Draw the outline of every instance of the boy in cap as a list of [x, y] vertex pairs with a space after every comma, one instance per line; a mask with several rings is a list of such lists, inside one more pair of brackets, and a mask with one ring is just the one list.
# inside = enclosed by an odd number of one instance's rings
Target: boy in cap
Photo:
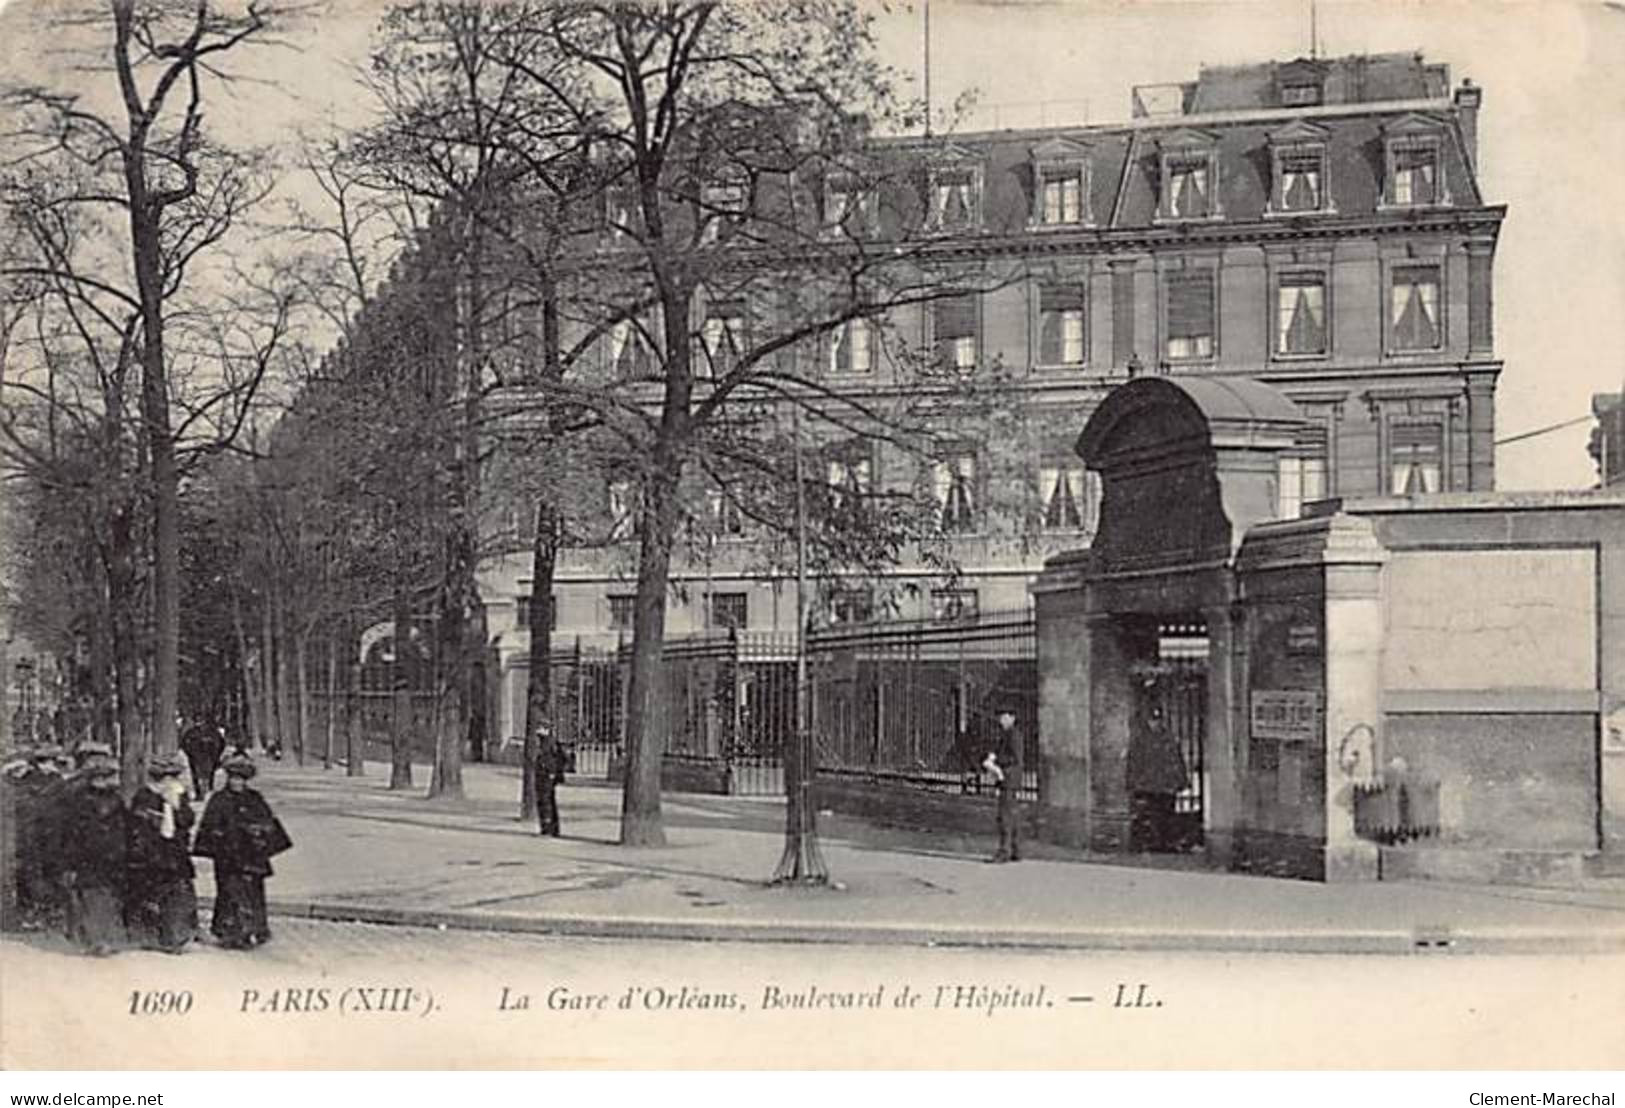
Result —
[[1016, 713], [1010, 705], [1002, 705], [997, 712], [997, 732], [982, 765], [993, 778], [997, 788], [996, 820], [999, 844], [990, 861], [999, 863], [1019, 861], [1020, 812], [1017, 795], [1024, 776], [1022, 737], [1016, 729]]
[[148, 765], [148, 781], [132, 796], [129, 808], [128, 873], [126, 920], [132, 940], [148, 948], [179, 954], [197, 933], [197, 909], [188, 841], [195, 816], [187, 797], [183, 761], [174, 754], [156, 756]]
[[82, 770], [83, 787], [67, 790], [59, 827], [60, 881], [67, 894], [68, 936], [89, 952], [98, 956], [112, 953], [124, 944], [123, 902], [126, 856], [127, 811], [119, 791], [119, 768], [109, 755], [88, 756]]
[[225, 760], [226, 787], [209, 798], [194, 844], [193, 854], [213, 858], [217, 893], [210, 930], [222, 946], [233, 949], [248, 949], [270, 940], [264, 882], [273, 873], [270, 858], [292, 846], [290, 838], [261, 795], [247, 785], [258, 769], [248, 756], [234, 756]]

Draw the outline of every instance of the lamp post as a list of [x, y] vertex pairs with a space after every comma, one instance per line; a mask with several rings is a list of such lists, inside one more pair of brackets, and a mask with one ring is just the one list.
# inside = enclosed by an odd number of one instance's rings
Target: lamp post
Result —
[[806, 538], [806, 511], [799, 403], [793, 409], [794, 474], [796, 501], [796, 613], [794, 726], [782, 758], [786, 804], [785, 845], [773, 878], [774, 885], [825, 885], [830, 877], [819, 846], [816, 823], [816, 806], [812, 792], [815, 763], [808, 731], [806, 653], [807, 621]]

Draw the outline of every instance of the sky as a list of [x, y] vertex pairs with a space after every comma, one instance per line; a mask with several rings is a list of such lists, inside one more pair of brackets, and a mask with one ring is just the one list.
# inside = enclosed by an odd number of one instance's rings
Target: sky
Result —
[[[1414, 51], [1450, 66], [1453, 84], [1470, 77], [1484, 91], [1480, 123], [1481, 185], [1488, 202], [1509, 205], [1496, 260], [1496, 349], [1505, 362], [1497, 399], [1497, 438], [1504, 439], [1587, 416], [1593, 392], [1625, 389], [1625, 354], [1594, 337], [1625, 314], [1625, 171], [1625, 4], [1593, 0], [1317, 0], [1312, 9], [1320, 55]], [[1310, 51], [1311, 1], [1303, 0], [932, 0], [929, 11], [932, 103], [941, 107], [974, 88], [979, 104], [970, 126], [1116, 122], [1128, 118], [1132, 86], [1192, 80], [1202, 65], [1287, 60]], [[303, 128], [356, 119], [363, 108], [350, 71], [366, 59], [368, 35], [384, 5], [372, 0], [330, 0], [327, 14], [293, 34], [289, 47], [262, 54], [258, 64], [269, 81], [240, 87], [232, 101], [214, 105], [215, 125], [255, 142], [275, 143]], [[1504, 489], [1587, 487], [1596, 477], [1585, 448], [1590, 422], [1499, 447], [1497, 484]], [[926, 25], [924, 0], [873, 6], [882, 55], [921, 91]], [[0, 0], [0, 73], [37, 74], [52, 54], [31, 32], [47, 0]]]

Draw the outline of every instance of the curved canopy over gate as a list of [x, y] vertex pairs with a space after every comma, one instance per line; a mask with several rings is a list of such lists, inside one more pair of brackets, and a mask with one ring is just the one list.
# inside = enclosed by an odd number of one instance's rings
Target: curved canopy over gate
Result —
[[1159, 376], [1134, 379], [1113, 390], [1091, 415], [1075, 447], [1088, 466], [1102, 475], [1103, 497], [1099, 527], [1091, 547], [1092, 576], [1111, 576], [1180, 567], [1199, 568], [1228, 564], [1248, 527], [1276, 517], [1278, 454], [1291, 447], [1305, 421], [1295, 403], [1273, 387], [1250, 378], [1227, 376]]

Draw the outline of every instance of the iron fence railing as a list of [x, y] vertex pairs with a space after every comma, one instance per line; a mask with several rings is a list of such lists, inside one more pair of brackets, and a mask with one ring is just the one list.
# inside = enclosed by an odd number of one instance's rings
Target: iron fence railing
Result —
[[1036, 626], [1032, 611], [988, 612], [951, 620], [882, 623], [827, 629], [808, 637], [809, 719], [820, 773], [936, 792], [976, 793], [984, 790], [980, 764], [996, 740], [996, 715], [1007, 706], [1014, 712], [1023, 744], [1024, 776], [1021, 794], [1036, 799], [1039, 767], [1036, 641]]

